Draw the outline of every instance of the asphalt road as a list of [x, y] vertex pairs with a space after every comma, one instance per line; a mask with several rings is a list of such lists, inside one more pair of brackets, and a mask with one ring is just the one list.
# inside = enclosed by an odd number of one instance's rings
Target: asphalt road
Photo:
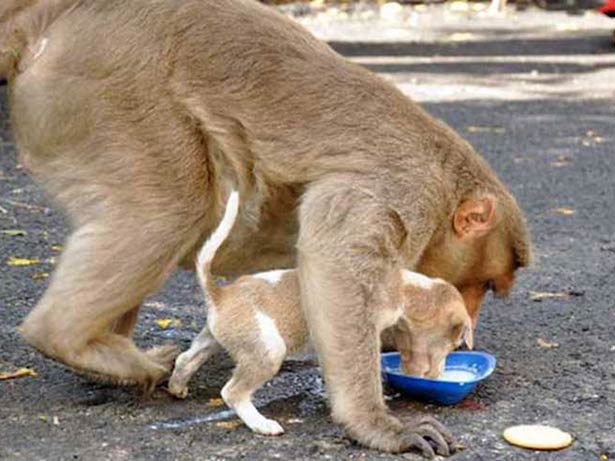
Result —
[[[476, 338], [476, 348], [492, 352], [499, 360], [495, 374], [462, 404], [447, 408], [410, 402], [388, 390], [391, 405], [401, 418], [418, 413], [435, 414], [460, 437], [466, 449], [452, 458], [459, 461], [531, 460], [583, 461], [615, 459], [615, 149], [615, 49], [610, 46], [610, 30], [615, 24], [595, 15], [572, 16], [531, 10], [493, 19], [470, 12], [453, 13], [440, 6], [386, 22], [347, 17], [342, 14], [301, 17], [301, 21], [345, 54], [380, 73], [423, 102], [430, 112], [448, 122], [477, 147], [512, 190], [528, 215], [535, 241], [536, 264], [520, 274], [516, 289], [508, 300], [487, 299]], [[42, 294], [68, 229], [65, 219], [17, 164], [8, 121], [7, 96], [2, 88], [0, 106], [0, 373], [28, 366], [38, 375], [0, 382], [0, 459], [48, 460], [65, 459], [153, 460], [190, 459], [398, 459], [352, 445], [329, 419], [318, 369], [308, 358], [287, 363], [278, 377], [257, 394], [266, 414], [279, 420], [288, 432], [276, 439], [257, 436], [225, 419], [217, 397], [232, 368], [224, 355], [212, 359], [194, 379], [191, 397], [180, 403], [159, 390], [150, 401], [141, 399], [134, 391], [93, 384], [33, 352], [20, 340], [15, 327]], [[186, 347], [204, 322], [205, 309], [191, 273], [177, 273], [160, 294], [145, 303], [136, 337], [143, 346], [172, 340]], [[502, 440], [501, 433], [509, 424], [550, 423], [574, 434], [574, 446], [558, 453], [540, 453], [512, 448]], [[23, 266], [9, 265], [13, 257], [39, 262]], [[155, 322], [159, 319], [174, 319], [168, 327]]]

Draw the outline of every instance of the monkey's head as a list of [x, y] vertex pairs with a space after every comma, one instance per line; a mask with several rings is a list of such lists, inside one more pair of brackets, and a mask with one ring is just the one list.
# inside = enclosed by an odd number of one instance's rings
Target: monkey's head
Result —
[[395, 343], [396, 348], [400, 354], [402, 370], [408, 374], [421, 377], [436, 378], [443, 374], [446, 356], [459, 347], [465, 342], [469, 349], [473, 349], [473, 327], [471, 318], [466, 309], [466, 305], [459, 291], [452, 285], [443, 281], [436, 281], [431, 288], [418, 295], [414, 293], [404, 299], [404, 314], [396, 326]]
[[444, 228], [440, 230], [425, 251], [418, 265], [418, 270], [431, 277], [439, 277], [453, 284], [460, 291], [475, 328], [477, 324], [480, 308], [485, 294], [490, 290], [497, 296], [507, 296], [514, 283], [516, 269], [530, 265], [531, 257], [530, 238], [522, 212], [511, 195], [501, 190], [469, 194], [461, 199], [450, 216]]

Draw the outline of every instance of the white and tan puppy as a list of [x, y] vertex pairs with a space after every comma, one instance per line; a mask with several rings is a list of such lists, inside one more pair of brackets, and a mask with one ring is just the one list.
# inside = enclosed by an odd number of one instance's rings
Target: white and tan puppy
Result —
[[[232, 379], [222, 388], [221, 397], [254, 432], [267, 435], [283, 434], [283, 428], [275, 421], [266, 418], [256, 409], [251, 400], [254, 392], [277, 373], [285, 357], [301, 351], [306, 345], [309, 334], [300, 303], [299, 279], [295, 270], [275, 270], [241, 277], [231, 284], [221, 287], [214, 282], [210, 270], [216, 252], [230, 233], [238, 213], [238, 194], [234, 191], [230, 196], [223, 219], [216, 230], [202, 248], [197, 259], [198, 277], [208, 305], [207, 324], [195, 339], [189, 349], [178, 357], [168, 390], [177, 397], [186, 398], [188, 391], [187, 384], [190, 378], [207, 359], [222, 347], [229, 352], [236, 364]], [[381, 331], [390, 328], [382, 335], [386, 345], [401, 351], [404, 371], [421, 376], [436, 377], [443, 371], [444, 358], [464, 341], [472, 348], [472, 323], [460, 293], [449, 283], [402, 269], [399, 279], [399, 308], [387, 310], [380, 320]]]

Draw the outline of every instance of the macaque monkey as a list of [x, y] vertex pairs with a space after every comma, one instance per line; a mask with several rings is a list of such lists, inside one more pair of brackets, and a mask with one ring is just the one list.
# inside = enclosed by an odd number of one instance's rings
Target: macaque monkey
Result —
[[530, 263], [530, 244], [525, 222], [517, 203], [484, 160], [446, 124], [434, 119], [388, 82], [343, 58], [291, 20], [252, 0], [2, 0], [0, 7], [0, 77], [8, 79], [12, 125], [21, 160], [69, 216], [73, 229], [47, 291], [20, 326], [24, 339], [47, 356], [100, 379], [152, 388], [169, 373], [177, 350], [172, 347], [139, 350], [131, 338], [141, 302], [157, 290], [179, 265], [192, 265], [197, 250], [219, 222], [231, 188], [240, 191], [241, 207], [236, 226], [213, 262], [213, 273], [228, 274], [297, 266], [302, 306], [324, 373], [333, 419], [344, 425], [349, 435], [363, 445], [393, 453], [417, 447], [429, 457], [428, 434], [442, 427], [430, 417], [405, 426], [386, 409], [380, 377], [378, 318], [395, 308], [390, 295], [398, 266], [448, 281], [458, 288], [475, 323], [483, 296], [489, 289], [503, 295], [511, 288], [516, 269]]

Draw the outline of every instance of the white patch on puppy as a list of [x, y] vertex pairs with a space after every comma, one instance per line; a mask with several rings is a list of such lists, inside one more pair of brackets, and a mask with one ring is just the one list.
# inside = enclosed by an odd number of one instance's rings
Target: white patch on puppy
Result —
[[402, 271], [403, 277], [403, 282], [406, 284], [429, 290], [429, 289], [433, 288], [434, 283], [442, 282], [440, 279], [432, 279], [422, 274], [405, 270]]
[[253, 431], [265, 435], [278, 435], [284, 433], [284, 430], [280, 424], [274, 420], [268, 419], [261, 414], [254, 406], [250, 399], [247, 398], [232, 406], [235, 411], [242, 421]]
[[273, 319], [261, 311], [256, 311], [256, 319], [259, 327], [261, 339], [264, 344], [266, 349], [270, 356], [275, 361], [280, 360], [284, 358], [286, 354], [286, 345], [277, 328]]
[[253, 277], [259, 279], [263, 280], [273, 285], [277, 284], [285, 273], [289, 272], [289, 270], [274, 270], [270, 271], [253, 274]]
[[207, 318], [206, 320], [207, 326], [211, 332], [215, 334], [216, 314], [215, 306], [211, 303], [208, 307], [207, 314]]

